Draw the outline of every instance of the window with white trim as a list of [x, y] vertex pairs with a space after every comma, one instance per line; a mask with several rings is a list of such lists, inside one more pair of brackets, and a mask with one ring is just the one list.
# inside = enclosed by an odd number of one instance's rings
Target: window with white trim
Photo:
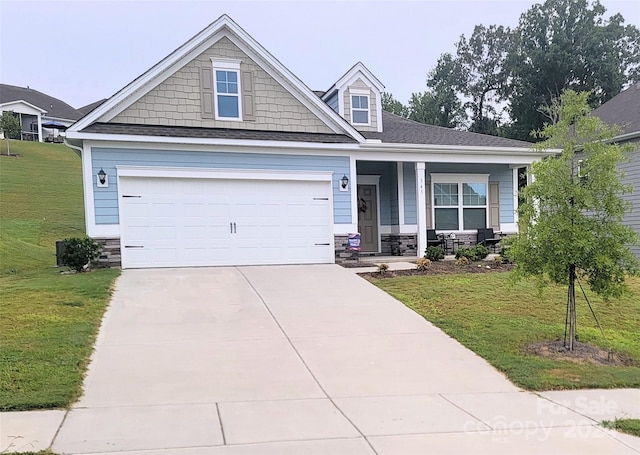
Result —
[[488, 224], [488, 175], [476, 175], [432, 174], [433, 196], [433, 205], [435, 225], [435, 230], [446, 231], [473, 231], [479, 228], [486, 228]]
[[364, 124], [368, 125], [370, 122], [369, 99], [369, 95], [361, 95], [351, 95], [351, 104], [352, 124]]
[[222, 120], [242, 120], [241, 114], [242, 110], [241, 99], [240, 64], [240, 60], [212, 60], [214, 72], [214, 80], [215, 118]]

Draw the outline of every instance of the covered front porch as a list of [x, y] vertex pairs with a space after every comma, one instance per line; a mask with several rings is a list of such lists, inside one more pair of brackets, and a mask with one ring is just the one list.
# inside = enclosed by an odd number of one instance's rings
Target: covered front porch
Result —
[[[486, 163], [472, 162], [415, 161], [395, 161], [371, 159], [354, 160], [355, 179], [351, 179], [351, 190], [355, 214], [352, 218], [357, 222], [357, 231], [361, 236], [361, 256], [403, 256], [422, 257], [427, 246], [427, 230], [434, 229], [438, 235], [449, 238], [453, 234], [455, 247], [476, 245], [478, 229], [490, 228], [505, 235], [517, 233], [518, 211], [518, 193], [527, 183], [527, 166], [534, 160], [529, 156], [527, 160], [517, 159]], [[337, 257], [350, 257], [345, 235], [343, 242], [336, 238]], [[339, 245], [345, 249], [340, 251]]]

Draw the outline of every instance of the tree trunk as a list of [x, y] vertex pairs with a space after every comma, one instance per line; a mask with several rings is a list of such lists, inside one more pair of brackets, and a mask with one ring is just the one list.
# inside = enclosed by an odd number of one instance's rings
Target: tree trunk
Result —
[[575, 270], [575, 265], [571, 264], [569, 270], [568, 300], [569, 312], [569, 345], [568, 347], [569, 351], [573, 351], [576, 331], [576, 311], [575, 288], [575, 279], [576, 275]]

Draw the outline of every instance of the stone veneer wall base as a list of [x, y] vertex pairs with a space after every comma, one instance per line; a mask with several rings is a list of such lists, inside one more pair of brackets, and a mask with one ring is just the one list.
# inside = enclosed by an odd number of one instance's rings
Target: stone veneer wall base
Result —
[[121, 255], [120, 238], [110, 238], [106, 239], [102, 238], [103, 239], [94, 239], [101, 247], [100, 255], [98, 257], [93, 263], [98, 267], [121, 267]]

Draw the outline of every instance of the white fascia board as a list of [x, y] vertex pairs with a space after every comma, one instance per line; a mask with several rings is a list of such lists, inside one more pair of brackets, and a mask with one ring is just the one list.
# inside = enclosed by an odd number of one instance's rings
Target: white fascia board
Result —
[[220, 179], [249, 180], [276, 180], [280, 181], [284, 180], [291, 181], [321, 181], [332, 182], [333, 171], [310, 171], [276, 170], [220, 169], [189, 168], [179, 167], [130, 166], [125, 166], [115, 165], [119, 177], [185, 178]]
[[354, 66], [343, 75], [334, 85], [336, 87], [342, 87], [354, 81], [359, 72], [368, 81], [370, 85], [374, 86], [380, 92], [384, 91], [384, 86], [380, 80], [361, 62], [357, 62]]
[[337, 90], [337, 89], [334, 83], [322, 96], [321, 99], [326, 102], [326, 100], [332, 96]]
[[66, 138], [73, 141], [78, 140], [89, 141], [99, 146], [106, 146], [102, 143], [107, 142], [122, 146], [123, 142], [133, 145], [145, 144], [166, 145], [176, 146], [181, 145], [208, 146], [210, 151], [210, 146], [215, 146], [253, 148], [283, 149], [348, 151], [352, 152], [358, 149], [359, 144], [355, 143], [350, 144], [336, 143], [316, 143], [285, 141], [244, 140], [211, 138], [210, 139], [150, 136], [123, 135], [113, 134], [100, 134], [76, 132], [67, 132]]
[[44, 114], [49, 112], [36, 106], [30, 103], [23, 100], [16, 100], [0, 104], [0, 111], [12, 111], [16, 108], [13, 106], [21, 105], [26, 107], [31, 110], [35, 111], [34, 113], [30, 112], [19, 112], [17, 113], [31, 114], [35, 115], [40, 114]]
[[472, 152], [470, 154], [468, 150], [447, 151], [439, 150], [423, 150], [401, 151], [392, 152], [390, 151], [361, 151], [362, 147], [357, 151], [355, 156], [357, 160], [376, 161], [394, 161], [440, 163], [470, 163], [518, 165], [528, 165], [534, 162], [543, 159], [544, 155], [532, 152], [517, 154], [512, 152], [508, 153]]

